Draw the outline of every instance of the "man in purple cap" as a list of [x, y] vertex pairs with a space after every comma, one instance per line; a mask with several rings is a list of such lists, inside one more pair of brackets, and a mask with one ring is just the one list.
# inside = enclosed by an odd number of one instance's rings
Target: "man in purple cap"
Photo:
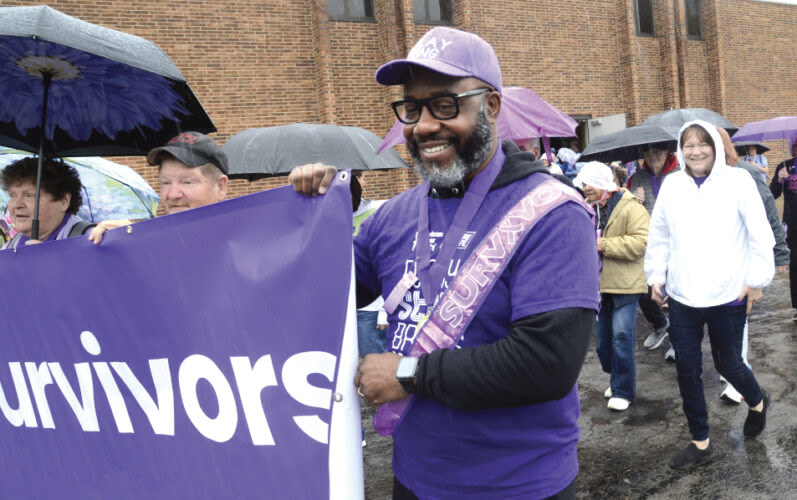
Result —
[[[148, 153], [147, 160], [151, 166], [158, 165], [161, 203], [166, 214], [176, 213], [225, 200], [228, 184], [228, 161], [226, 155], [212, 138], [198, 132], [189, 131], [181, 133], [170, 140], [166, 145], [155, 148]], [[99, 244], [105, 231], [119, 227], [126, 226], [137, 221], [125, 220], [108, 220], [99, 222], [88, 237], [94, 244]]]
[[[387, 334], [388, 353], [368, 355], [361, 364], [354, 382], [363, 396], [381, 406], [373, 424], [379, 433], [394, 435], [394, 499], [433, 498], [482, 499], [527, 498], [574, 498], [579, 407], [576, 381], [591, 340], [598, 306], [598, 259], [591, 211], [571, 188], [552, 178], [543, 165], [497, 136], [496, 120], [501, 106], [502, 79], [497, 57], [489, 44], [474, 34], [440, 26], [426, 33], [405, 58], [380, 66], [375, 77], [382, 85], [404, 85], [404, 98], [391, 104], [403, 128], [416, 173], [425, 182], [389, 200], [362, 225], [354, 243], [358, 306], [383, 294], [390, 324]], [[296, 168], [289, 177], [296, 190], [305, 194], [323, 194], [337, 170], [315, 163]]]

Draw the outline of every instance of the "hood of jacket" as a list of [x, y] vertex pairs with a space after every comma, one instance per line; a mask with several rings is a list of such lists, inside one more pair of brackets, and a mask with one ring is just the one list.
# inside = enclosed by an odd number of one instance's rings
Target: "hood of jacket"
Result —
[[684, 124], [680, 129], [678, 133], [677, 158], [683, 170], [688, 173], [687, 166], [684, 157], [681, 140], [682, 135], [685, 129], [693, 125], [698, 125], [707, 131], [713, 142], [715, 155], [714, 162], [711, 171], [707, 177], [709, 177], [715, 172], [724, 168], [729, 168], [726, 164], [722, 140], [716, 126], [702, 120], [694, 120]]

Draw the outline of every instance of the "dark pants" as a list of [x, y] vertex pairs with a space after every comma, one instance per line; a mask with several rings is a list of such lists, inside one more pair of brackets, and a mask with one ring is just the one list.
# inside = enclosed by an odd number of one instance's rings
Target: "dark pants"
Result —
[[694, 440], [701, 441], [709, 437], [708, 417], [702, 382], [702, 356], [701, 345], [704, 334], [704, 325], [708, 325], [708, 330], [714, 364], [718, 372], [741, 393], [749, 406], [757, 406], [762, 400], [761, 390], [752, 372], [744, 363], [741, 356], [743, 332], [746, 319], [746, 305], [693, 308], [680, 303], [670, 298], [670, 337], [676, 353], [676, 367], [679, 387], [683, 403], [683, 410], [687, 418], [690, 431]]
[[[392, 500], [420, 500], [414, 493], [396, 479], [394, 477], [393, 492]], [[543, 500], [575, 500], [575, 480], [564, 489], [558, 493]]]
[[648, 293], [640, 296], [639, 302], [639, 306], [646, 320], [653, 325], [654, 331], [663, 328], [666, 324], [666, 317], [661, 307], [652, 300], [651, 295], [652, 288], [648, 286]]
[[[790, 262], [789, 275], [791, 299], [791, 304], [793, 308], [797, 309], [797, 235], [793, 236], [790, 233], [786, 241], [790, 251]], [[788, 232], [791, 233], [797, 233], [797, 228]]]

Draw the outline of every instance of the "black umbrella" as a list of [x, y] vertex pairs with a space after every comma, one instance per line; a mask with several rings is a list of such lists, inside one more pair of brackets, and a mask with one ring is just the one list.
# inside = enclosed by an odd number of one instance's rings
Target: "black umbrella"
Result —
[[659, 126], [652, 126], [638, 125], [619, 131], [600, 135], [590, 142], [578, 160], [582, 162], [591, 161], [600, 161], [604, 162], [619, 161], [627, 162], [642, 158], [643, 152], [653, 146], [673, 152], [676, 148], [677, 141], [669, 130]]
[[221, 147], [229, 159], [230, 168], [229, 177], [253, 180], [265, 177], [287, 175], [294, 167], [309, 163], [322, 162], [341, 169], [364, 170], [384, 170], [398, 168], [407, 168], [406, 164], [393, 149], [377, 154], [382, 138], [371, 132], [362, 128], [324, 124], [295, 123], [281, 126], [247, 129], [233, 136]]
[[[207, 133], [217, 130], [170, 58], [154, 44], [141, 38], [78, 20], [46, 6], [34, 7], [0, 7], [0, 109], [0, 144], [32, 152], [38, 152], [40, 160], [49, 155], [70, 156], [145, 155], [152, 148], [163, 144], [183, 130], [194, 130]], [[41, 167], [37, 181], [37, 198], [32, 237], [38, 237], [38, 196]]]
[[743, 156], [747, 155], [747, 151], [749, 146], [755, 146], [757, 154], [762, 154], [770, 150], [770, 148], [759, 142], [753, 141], [741, 141], [733, 143], [736, 150], [739, 155]]
[[671, 131], [676, 141], [678, 132], [685, 123], [695, 120], [702, 120], [719, 127], [725, 128], [731, 136], [739, 129], [734, 124], [716, 112], [702, 108], [687, 108], [685, 109], [674, 109], [653, 115], [644, 120], [640, 125], [655, 125], [660, 126]]

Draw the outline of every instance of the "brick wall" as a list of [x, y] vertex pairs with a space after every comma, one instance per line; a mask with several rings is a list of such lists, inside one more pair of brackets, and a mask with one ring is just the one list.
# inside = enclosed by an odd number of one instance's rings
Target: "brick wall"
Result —
[[[490, 2], [459, 0], [454, 3], [454, 25], [478, 33], [494, 46], [504, 71], [504, 84], [526, 86], [569, 114], [600, 116], [626, 112], [629, 126], [670, 107], [706, 107], [722, 112], [737, 124], [797, 112], [797, 52], [793, 48], [797, 6], [738, 0], [703, 0], [703, 41], [687, 40], [683, 0], [654, 0], [656, 37], [638, 37], [635, 32], [633, 0], [497, 0]], [[400, 96], [400, 89], [379, 87], [373, 80], [374, 70], [385, 61], [402, 56], [430, 26], [414, 23], [412, 0], [375, 0], [375, 22], [329, 22], [325, 0], [181, 0], [175, 1], [135, 0], [50, 0], [49, 5], [81, 19], [148, 38], [159, 45], [175, 61], [220, 131], [215, 136], [220, 143], [245, 128], [285, 124], [300, 121], [362, 126], [382, 136], [395, 121], [387, 104]], [[386, 198], [416, 183], [411, 171], [366, 173], [366, 197]], [[236, 196], [285, 184], [285, 177], [252, 182], [233, 180], [229, 195]], [[157, 188], [156, 171], [137, 157], [116, 159], [132, 166]], [[782, 160], [784, 145], [773, 142], [770, 163]], [[37, 5], [40, 1], [0, 0], [0, 5]]]

